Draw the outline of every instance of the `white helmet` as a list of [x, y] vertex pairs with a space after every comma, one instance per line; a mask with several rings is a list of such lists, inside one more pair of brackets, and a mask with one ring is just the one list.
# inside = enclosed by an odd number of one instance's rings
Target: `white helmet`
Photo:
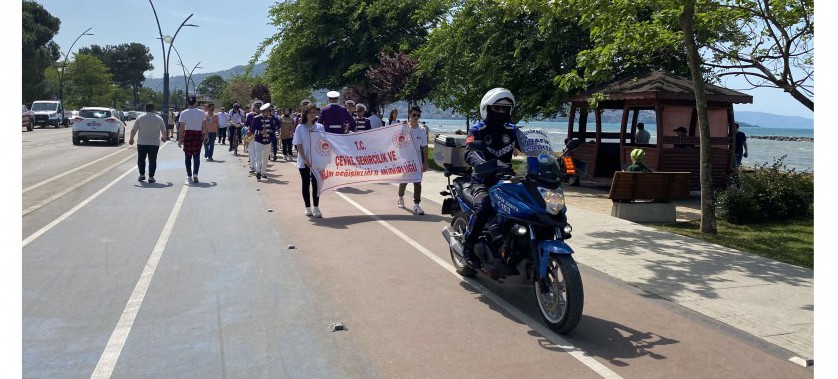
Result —
[[515, 100], [513, 94], [508, 90], [504, 88], [494, 88], [487, 92], [483, 97], [480, 104], [480, 113], [482, 119], [486, 119], [488, 111], [488, 107], [492, 105], [507, 106], [511, 108], [509, 112], [510, 116], [515, 104]]

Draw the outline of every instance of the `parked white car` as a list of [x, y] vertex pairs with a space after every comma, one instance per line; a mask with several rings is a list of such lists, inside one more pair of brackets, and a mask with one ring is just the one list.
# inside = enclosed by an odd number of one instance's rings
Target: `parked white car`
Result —
[[112, 145], [116, 146], [125, 141], [125, 123], [118, 118], [118, 113], [115, 109], [100, 107], [84, 107], [79, 111], [79, 115], [74, 118], [72, 134], [72, 141], [74, 145], [78, 145], [82, 142], [87, 143], [91, 140], [103, 140], [107, 141]]

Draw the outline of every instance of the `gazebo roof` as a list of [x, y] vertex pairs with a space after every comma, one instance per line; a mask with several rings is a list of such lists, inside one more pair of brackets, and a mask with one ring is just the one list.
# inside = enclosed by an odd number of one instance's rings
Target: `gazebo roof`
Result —
[[[570, 98], [571, 102], [586, 101], [595, 93], [602, 93], [607, 95], [607, 99], [613, 101], [642, 99], [665, 100], [682, 100], [695, 101], [692, 80], [661, 71], [653, 71], [644, 75], [633, 75], [605, 84], [598, 86]], [[753, 97], [744, 93], [705, 83], [705, 89], [707, 101], [730, 103], [753, 103]]]

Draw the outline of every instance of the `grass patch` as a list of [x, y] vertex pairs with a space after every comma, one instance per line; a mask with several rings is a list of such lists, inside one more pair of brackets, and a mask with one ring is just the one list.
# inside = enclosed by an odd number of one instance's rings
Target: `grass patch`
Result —
[[764, 257], [802, 267], [813, 268], [814, 264], [814, 219], [808, 219], [743, 225], [732, 224], [721, 220], [717, 220], [717, 228], [718, 234], [714, 235], [700, 232], [700, 221], [681, 222], [674, 224], [649, 224], [659, 229], [716, 244], [752, 253]]

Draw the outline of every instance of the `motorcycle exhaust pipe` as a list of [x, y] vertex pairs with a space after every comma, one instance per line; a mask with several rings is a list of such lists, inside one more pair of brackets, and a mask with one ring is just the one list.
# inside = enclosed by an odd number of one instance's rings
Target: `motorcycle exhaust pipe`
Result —
[[453, 250], [459, 257], [463, 257], [463, 249], [462, 245], [457, 238], [452, 238], [455, 233], [451, 226], [447, 226], [442, 229], [442, 234], [449, 245]]

